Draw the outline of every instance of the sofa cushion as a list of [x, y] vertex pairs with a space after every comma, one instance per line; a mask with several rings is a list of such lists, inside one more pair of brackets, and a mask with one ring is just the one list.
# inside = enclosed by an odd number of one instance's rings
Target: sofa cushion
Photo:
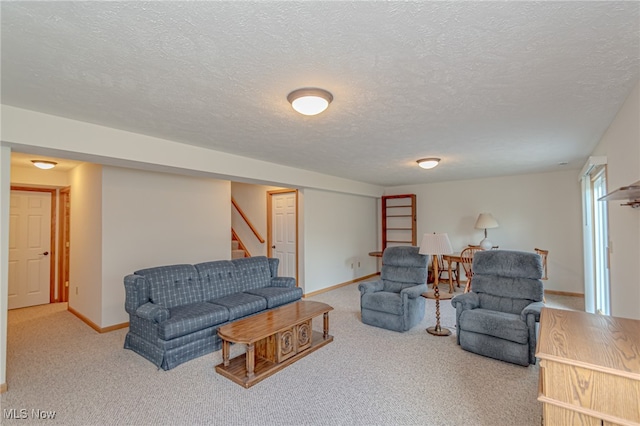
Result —
[[504, 312], [494, 311], [479, 308], [477, 309], [467, 310], [462, 312], [459, 319], [459, 329], [480, 334], [488, 335], [522, 344], [528, 344], [528, 339], [529, 331], [526, 323], [522, 321], [519, 315]]
[[382, 291], [373, 293], [366, 293], [361, 296], [361, 309], [368, 309], [381, 312], [390, 313], [397, 315], [403, 315], [402, 297], [397, 293]]
[[193, 265], [176, 265], [157, 267], [140, 270], [135, 272], [136, 275], [144, 276], [149, 286], [149, 295], [150, 299], [153, 303], [162, 305], [167, 308], [172, 308], [187, 304], [204, 301], [202, 291], [201, 284], [199, 280], [197, 271]]
[[198, 273], [203, 286], [203, 293], [205, 301], [223, 297], [240, 291], [237, 278], [236, 268], [232, 261], [224, 260], [213, 261], [196, 264], [195, 267]]
[[229, 319], [229, 312], [225, 307], [218, 305], [214, 305], [204, 302], [199, 302], [186, 305], [178, 306], [170, 309], [171, 317], [158, 325], [158, 333], [160, 338], [164, 340], [168, 340], [201, 330], [215, 325], [223, 323]]
[[259, 312], [267, 308], [267, 302], [265, 298], [250, 294], [244, 293], [234, 293], [234, 294], [209, 301], [209, 303], [223, 306], [229, 310], [229, 316], [228, 320], [230, 321]]
[[295, 301], [301, 298], [303, 292], [301, 288], [296, 287], [292, 288], [276, 287], [264, 287], [257, 289], [249, 290], [244, 293], [246, 293], [262, 297], [267, 300], [267, 307], [268, 309]]
[[232, 262], [235, 266], [237, 275], [238, 285], [237, 291], [242, 292], [258, 288], [270, 286], [271, 280], [271, 270], [267, 258], [263, 256], [254, 256], [256, 257], [242, 258], [233, 260]]

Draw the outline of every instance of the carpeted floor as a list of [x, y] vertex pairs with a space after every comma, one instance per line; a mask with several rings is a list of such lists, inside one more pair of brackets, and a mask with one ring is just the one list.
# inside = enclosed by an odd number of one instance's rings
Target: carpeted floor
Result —
[[[456, 343], [455, 336], [437, 337], [426, 334], [425, 328], [435, 323], [434, 300], [427, 300], [427, 313], [420, 325], [405, 333], [398, 333], [364, 325], [360, 320], [357, 283], [310, 298], [330, 304], [335, 310], [330, 313], [330, 331], [335, 341], [247, 390], [217, 374], [213, 367], [222, 361], [219, 352], [191, 361], [169, 371], [160, 370], [140, 356], [122, 348], [127, 329], [98, 334], [66, 310], [66, 304], [54, 304], [9, 311], [7, 376], [9, 391], [1, 395], [2, 424], [43, 423], [34, 416], [55, 412], [55, 417], [45, 424], [84, 425], [185, 425], [208, 424], [233, 425], [540, 425], [541, 406], [537, 401], [538, 365], [525, 368], [464, 352]], [[582, 298], [547, 296], [547, 306], [582, 310]], [[442, 301], [442, 325], [454, 330], [454, 311], [449, 301]], [[244, 350], [236, 344], [230, 354], [235, 356]], [[321, 317], [314, 321], [314, 329], [322, 330]]]

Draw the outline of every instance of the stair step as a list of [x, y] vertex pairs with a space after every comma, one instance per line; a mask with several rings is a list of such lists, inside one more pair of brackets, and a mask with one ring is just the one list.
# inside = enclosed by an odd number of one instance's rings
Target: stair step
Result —
[[245, 253], [244, 250], [232, 250], [232, 259], [243, 258], [245, 257]]
[[237, 240], [233, 240], [231, 241], [232, 245], [232, 250], [238, 250], [239, 248], [239, 242]]

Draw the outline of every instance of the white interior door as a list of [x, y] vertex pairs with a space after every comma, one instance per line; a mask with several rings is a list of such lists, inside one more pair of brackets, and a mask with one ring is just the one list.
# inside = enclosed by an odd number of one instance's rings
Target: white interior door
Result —
[[296, 251], [297, 247], [296, 228], [296, 192], [288, 192], [284, 193], [271, 194], [272, 216], [272, 247], [271, 256], [280, 260], [278, 272], [279, 276], [296, 277]]
[[17, 191], [12, 189], [10, 200], [9, 264], [8, 308], [12, 309], [49, 303], [50, 299], [51, 225], [51, 193], [47, 192]]

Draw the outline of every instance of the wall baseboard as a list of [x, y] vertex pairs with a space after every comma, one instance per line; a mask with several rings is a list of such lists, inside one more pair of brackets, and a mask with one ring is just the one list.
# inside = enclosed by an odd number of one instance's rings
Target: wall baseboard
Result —
[[326, 288], [316, 291], [304, 294], [303, 297], [306, 298], [314, 296], [320, 294], [342, 287], [358, 282], [366, 280], [370, 278], [375, 277], [379, 275], [379, 273], [375, 273], [368, 275], [352, 280], [342, 283]]
[[561, 291], [553, 290], [544, 290], [544, 293], [547, 294], [564, 296], [579, 297], [584, 297], [584, 293], [578, 293]]
[[84, 322], [93, 329], [99, 333], [104, 333], [128, 327], [129, 323], [128, 322], [114, 325], [107, 327], [102, 328], [74, 309], [68, 306], [68, 311], [77, 317]]
[[[330, 291], [335, 289], [372, 278], [380, 275], [380, 273], [379, 272], [368, 275], [349, 281], [331, 286], [324, 289], [304, 294], [302, 298], [307, 298]], [[565, 296], [578, 297], [584, 298], [584, 294], [580, 293], [562, 291], [552, 290], [544, 290], [545, 295], [546, 294]], [[460, 280], [461, 288], [464, 288], [464, 284], [466, 284], [466, 280]], [[448, 285], [448, 281], [444, 283]]]

